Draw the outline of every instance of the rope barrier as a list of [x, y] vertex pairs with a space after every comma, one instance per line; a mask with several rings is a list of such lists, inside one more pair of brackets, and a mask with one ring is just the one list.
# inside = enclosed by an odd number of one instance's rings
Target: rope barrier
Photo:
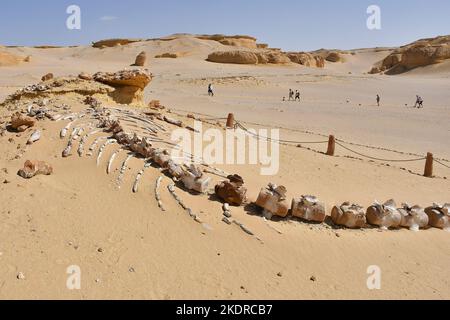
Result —
[[401, 159], [403, 160], [397, 159], [388, 159], [378, 158], [370, 156], [368, 156], [353, 150], [349, 148], [338, 142], [335, 143], [340, 146], [346, 150], [353, 153], [366, 158], [373, 160], [388, 162], [411, 162], [422, 161], [426, 159], [426, 157], [424, 157], [416, 159]]
[[450, 169], [450, 166], [448, 166], [444, 164], [440, 161], [436, 159], [434, 159], [435, 162], [449, 169]]
[[300, 141], [286, 140], [274, 139], [267, 137], [261, 136], [250, 131], [240, 123], [241, 122], [236, 121], [237, 126], [239, 127], [247, 133], [253, 136], [258, 138], [267, 140], [268, 141], [272, 141], [280, 143], [299, 144], [319, 144], [328, 143], [328, 141]]

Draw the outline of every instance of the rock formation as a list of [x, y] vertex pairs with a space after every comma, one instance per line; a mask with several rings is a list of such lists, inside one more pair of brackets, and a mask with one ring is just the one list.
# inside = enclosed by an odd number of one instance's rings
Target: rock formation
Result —
[[24, 165], [24, 168], [20, 169], [18, 173], [18, 175], [25, 179], [29, 179], [35, 176], [40, 174], [45, 175], [50, 175], [53, 173], [53, 169], [51, 165], [43, 161], [39, 161], [35, 160], [33, 161], [27, 160]]
[[297, 199], [293, 199], [292, 203], [291, 212], [293, 216], [303, 219], [307, 221], [318, 222], [323, 222], [326, 217], [325, 208], [324, 204], [320, 203], [317, 197], [311, 196], [302, 196]]
[[415, 68], [439, 63], [448, 59], [450, 59], [450, 36], [443, 36], [429, 39], [424, 39], [417, 41], [393, 51], [392, 53], [380, 62], [375, 65], [370, 72], [372, 74], [381, 72], [385, 72], [388, 74], [397, 74], [405, 72]]
[[215, 186], [215, 191], [216, 195], [226, 203], [232, 205], [239, 206], [243, 204], [246, 198], [247, 189], [243, 186], [244, 182], [242, 178], [238, 175], [229, 175], [227, 181], [223, 181]]
[[143, 92], [145, 88], [152, 80], [152, 75], [146, 70], [123, 70], [118, 72], [112, 73], [99, 72], [93, 75], [94, 80], [112, 87], [116, 89], [110, 95], [117, 103], [126, 104], [143, 104]]
[[288, 214], [289, 209], [289, 205], [286, 199], [286, 188], [283, 186], [278, 186], [274, 184], [269, 184], [266, 188], [262, 188], [255, 203], [258, 206], [264, 209], [264, 216], [268, 215], [269, 219], [273, 215], [285, 218]]
[[24, 61], [24, 59], [14, 54], [10, 53], [6, 51], [0, 51], [0, 67], [7, 66], [13, 66], [18, 64], [22, 61]]
[[359, 228], [363, 228], [366, 224], [366, 215], [363, 207], [355, 204], [350, 204], [349, 202], [345, 202], [340, 206], [336, 206], [332, 209], [331, 216], [333, 222], [337, 225], [343, 226], [354, 229]]
[[333, 51], [328, 53], [325, 59], [327, 61], [335, 63], [338, 62], [342, 61], [342, 57], [339, 52]]
[[82, 72], [78, 75], [79, 79], [86, 80], [88, 81], [93, 80], [92, 74], [91, 76], [90, 74], [83, 72]]
[[258, 64], [258, 57], [254, 52], [237, 50], [235, 51], [220, 51], [214, 52], [209, 55], [207, 60], [211, 62], [221, 63], [240, 64], [254, 64], [254, 65]]
[[155, 58], [170, 58], [174, 59], [179, 57], [179, 54], [177, 53], [162, 53], [164, 54], [156, 55]]
[[146, 52], [144, 51], [138, 54], [135, 60], [134, 66], [138, 66], [142, 67], [145, 66], [147, 58]]
[[254, 65], [259, 64], [284, 64], [292, 62], [287, 56], [282, 53], [268, 50], [260, 51], [253, 51], [235, 50], [233, 51], [219, 51], [211, 53], [208, 57], [207, 61], [219, 63], [236, 64], [250, 64]]
[[207, 40], [211, 40], [216, 41], [224, 45], [229, 46], [240, 47], [252, 49], [256, 49], [258, 46], [256, 42], [257, 39], [253, 37], [249, 36], [241, 35], [230, 36], [220, 35], [199, 35], [195, 37], [199, 38], [197, 39]]
[[302, 65], [307, 67], [311, 67], [324, 68], [325, 66], [325, 60], [322, 56], [316, 55], [310, 54], [312, 53], [300, 52], [288, 52], [287, 55], [291, 62]]
[[399, 228], [402, 218], [402, 217], [396, 206], [395, 201], [391, 199], [383, 204], [376, 202], [370, 207], [367, 210], [366, 215], [368, 223], [383, 228]]
[[54, 77], [53, 73], [49, 73], [45, 75], [40, 79], [44, 82], [47, 81], [48, 81], [53, 79]]
[[143, 41], [143, 39], [105, 39], [107, 40], [103, 40], [96, 42], [93, 43], [93, 47], [96, 48], [114, 47], [119, 46], [125, 45], [137, 42]]

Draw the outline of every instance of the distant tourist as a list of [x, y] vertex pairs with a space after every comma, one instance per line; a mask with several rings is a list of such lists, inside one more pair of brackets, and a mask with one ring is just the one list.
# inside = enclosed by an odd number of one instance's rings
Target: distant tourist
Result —
[[210, 96], [214, 96], [214, 93], [212, 84], [209, 84], [208, 87], [208, 95]]
[[418, 95], [416, 95], [416, 102], [414, 106], [414, 108], [423, 108], [423, 101], [422, 97], [421, 97]]
[[295, 96], [295, 101], [298, 101], [296, 100], [300, 101], [300, 93], [297, 89], [296, 91]]
[[379, 94], [378, 93], [376, 97], [377, 105], [380, 106], [380, 101], [381, 99]]
[[289, 101], [293, 100], [294, 98], [294, 91], [291, 89], [289, 89]]

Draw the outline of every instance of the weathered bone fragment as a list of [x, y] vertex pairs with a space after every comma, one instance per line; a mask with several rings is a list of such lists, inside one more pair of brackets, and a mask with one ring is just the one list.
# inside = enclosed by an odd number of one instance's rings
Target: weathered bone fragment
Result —
[[153, 161], [158, 164], [161, 168], [167, 168], [168, 166], [168, 164], [171, 159], [167, 150], [155, 149], [153, 151]]
[[255, 204], [271, 214], [271, 215], [275, 215], [283, 218], [287, 216], [289, 210], [288, 203], [285, 196], [286, 190], [285, 186], [279, 186], [279, 187], [274, 184], [270, 183], [266, 188], [261, 189]]
[[63, 151], [61, 156], [65, 158], [70, 156], [71, 155], [72, 145], [73, 143], [71, 139], [70, 138], [66, 147]]
[[449, 231], [450, 231], [450, 203], [443, 205], [438, 204], [434, 204], [430, 207], [426, 208], [425, 211], [427, 215], [429, 218], [429, 225], [432, 227], [442, 229]]
[[101, 158], [105, 148], [109, 145], [114, 143], [117, 141], [114, 139], [109, 139], [100, 147], [97, 159], [97, 166], [99, 166]]
[[366, 224], [366, 215], [363, 207], [356, 204], [350, 204], [350, 202], [344, 202], [341, 206], [336, 206], [332, 209], [331, 216], [332, 220], [336, 225], [343, 226], [353, 229], [359, 228], [363, 228]]
[[412, 231], [419, 231], [419, 229], [427, 227], [429, 222], [429, 216], [425, 213], [424, 209], [417, 205], [412, 207], [407, 204], [402, 204], [402, 207], [398, 209], [401, 215], [401, 221], [400, 226], [408, 228]]
[[229, 181], [223, 181], [215, 186], [215, 192], [218, 197], [227, 203], [233, 205], [240, 206], [245, 202], [246, 198], [247, 189], [243, 186], [244, 182], [241, 176], [235, 175], [228, 176]]
[[50, 175], [53, 173], [53, 169], [51, 165], [43, 161], [39, 161], [35, 160], [33, 161], [27, 160], [25, 163], [23, 168], [19, 170], [18, 175], [25, 179], [29, 179], [37, 175]]
[[163, 120], [170, 124], [180, 127], [183, 127], [183, 125], [182, 121], [173, 119], [168, 117], [164, 116]]
[[199, 167], [198, 167], [193, 164], [192, 163], [188, 170], [184, 171], [183, 175], [181, 176], [181, 180], [186, 188], [200, 193], [205, 193], [208, 189], [209, 184], [211, 180], [211, 178], [203, 174]]
[[151, 166], [151, 162], [149, 162], [145, 164], [143, 169], [138, 173], [135, 179], [132, 190], [135, 193], [139, 192], [138, 191], [139, 182], [146, 169], [150, 167]]
[[98, 137], [100, 138], [96, 138], [93, 142], [89, 148], [89, 150], [87, 154], [88, 156], [92, 156], [94, 151], [95, 151], [95, 149], [98, 144], [101, 140], [106, 139], [106, 137]]
[[326, 217], [325, 208], [324, 204], [320, 202], [317, 197], [306, 195], [308, 196], [302, 196], [297, 199], [293, 199], [292, 204], [292, 215], [299, 218], [303, 219], [307, 221], [318, 222], [324, 222]]
[[126, 171], [128, 162], [132, 159], [134, 155], [132, 154], [131, 154], [127, 156], [127, 157], [123, 162], [121, 167], [117, 181], [117, 183], [120, 189], [121, 182], [122, 183], [125, 172]]
[[19, 132], [23, 132], [30, 127], [32, 127], [35, 125], [36, 121], [35, 119], [25, 116], [24, 116], [19, 112], [15, 112], [11, 117], [11, 127], [15, 130]]
[[39, 130], [35, 130], [37, 131], [34, 131], [30, 137], [27, 142], [28, 145], [30, 145], [37, 141], [41, 138], [41, 131]]
[[113, 163], [115, 159], [120, 152], [121, 150], [119, 149], [115, 151], [111, 156], [108, 162], [107, 169], [107, 174], [110, 174], [112, 166]]
[[163, 179], [163, 176], [159, 176], [161, 177], [158, 177], [155, 186], [155, 197], [157, 201], [158, 205], [158, 206], [162, 211], [166, 211], [163, 205], [160, 195], [159, 191], [162, 179]]
[[366, 215], [368, 223], [373, 225], [378, 226], [384, 229], [391, 228], [398, 228], [400, 225], [402, 217], [399, 211], [397, 210], [395, 202], [392, 198], [383, 204], [381, 204], [376, 201], [372, 206], [367, 209]]
[[60, 138], [65, 138], [67, 134], [68, 130], [70, 130], [71, 126], [72, 126], [73, 122], [69, 122], [61, 131], [60, 134]]

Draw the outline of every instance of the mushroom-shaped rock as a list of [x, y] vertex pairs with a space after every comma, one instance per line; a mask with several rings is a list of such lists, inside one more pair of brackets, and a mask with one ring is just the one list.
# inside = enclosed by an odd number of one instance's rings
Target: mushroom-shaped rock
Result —
[[400, 226], [403, 227], [408, 228], [413, 231], [417, 231], [421, 228], [428, 227], [429, 219], [423, 208], [417, 205], [412, 207], [407, 204], [403, 204], [401, 208], [398, 209], [401, 215], [401, 221]]
[[289, 209], [289, 205], [286, 199], [286, 188], [283, 186], [277, 186], [274, 184], [270, 184], [261, 190], [255, 203], [255, 204], [271, 214], [281, 217], [287, 217]]
[[345, 202], [340, 206], [336, 206], [332, 209], [331, 216], [333, 222], [337, 225], [343, 226], [354, 229], [359, 228], [363, 228], [366, 223], [366, 216], [365, 211], [363, 207], [356, 204], [350, 204], [349, 202]]
[[367, 209], [366, 216], [368, 223], [383, 228], [399, 228], [401, 221], [401, 213], [397, 210], [395, 201], [391, 199], [383, 204], [376, 202], [371, 206]]
[[429, 225], [432, 227], [448, 230], [450, 230], [450, 203], [444, 204], [446, 205], [433, 204], [433, 206], [426, 208], [425, 211], [427, 215], [429, 218]]
[[238, 175], [229, 175], [227, 181], [223, 181], [215, 186], [215, 191], [216, 195], [226, 203], [232, 205], [239, 206], [243, 204], [246, 198], [247, 189], [243, 186], [244, 180]]
[[152, 74], [147, 71], [149, 70], [124, 70], [114, 73], [99, 72], [93, 75], [95, 81], [108, 85], [116, 89], [116, 90], [109, 95], [118, 103], [125, 104], [130, 104], [134, 103], [141, 104], [143, 103], [143, 92], [145, 88], [152, 80]]
[[325, 207], [323, 203], [319, 202], [318, 198], [314, 196], [301, 196], [300, 198], [294, 199], [293, 198], [291, 210], [293, 216], [303, 219], [307, 221], [318, 222], [322, 222], [326, 219]]

